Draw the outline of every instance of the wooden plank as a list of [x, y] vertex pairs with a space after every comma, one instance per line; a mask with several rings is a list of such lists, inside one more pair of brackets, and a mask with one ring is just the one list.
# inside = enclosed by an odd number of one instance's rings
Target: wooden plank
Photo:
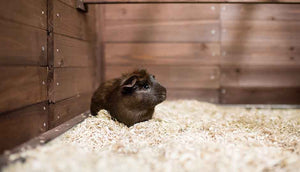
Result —
[[118, 4], [114, 5], [105, 5], [105, 19], [110, 20], [215, 20], [219, 19], [219, 4]]
[[0, 155], [4, 150], [11, 149], [20, 144], [34, 137], [47, 130], [48, 127], [47, 118], [48, 111], [47, 102], [34, 105], [15, 111], [7, 113], [0, 114]]
[[95, 88], [97, 88], [100, 83], [104, 81], [105, 67], [105, 56], [104, 41], [103, 37], [104, 33], [103, 31], [105, 27], [105, 21], [104, 17], [105, 7], [102, 5], [98, 6], [96, 6], [96, 37], [97, 37], [95, 46], [96, 60], [95, 65], [96, 70], [95, 83]]
[[93, 83], [92, 70], [91, 68], [55, 68], [54, 71], [54, 77], [53, 88], [54, 89], [49, 92], [49, 97], [51, 102], [56, 102], [60, 100], [66, 99], [77, 95], [83, 93], [91, 92], [92, 90]]
[[250, 42], [238, 43], [222, 42], [222, 54], [220, 58], [220, 63], [224, 65], [278, 65], [278, 66], [282, 65], [286, 65], [299, 66], [300, 64], [300, 44], [295, 44], [297, 45], [286, 43], [282, 44], [262, 43], [252, 43]]
[[107, 65], [116, 64], [137, 64], [158, 64], [181, 65], [198, 65], [205, 64], [207, 65], [218, 64], [220, 55], [220, 45], [216, 43], [105, 43], [105, 60]]
[[93, 51], [92, 44], [89, 42], [71, 38], [68, 37], [55, 34], [54, 37], [54, 67], [83, 67], [92, 66], [91, 62], [93, 55]]
[[221, 19], [224, 20], [289, 20], [293, 21], [300, 20], [300, 4], [222, 4], [221, 7]]
[[219, 91], [216, 89], [168, 89], [167, 92], [167, 100], [171, 100], [186, 99], [202, 101], [213, 103], [218, 103], [219, 101]]
[[[75, 9], [77, 8], [77, 0], [58, 0], [61, 2]], [[95, 11], [96, 7], [94, 6], [87, 6], [87, 11], [85, 13], [88, 15], [93, 15], [91, 16], [95, 15], [96, 9]]]
[[219, 41], [219, 23], [217, 20], [199, 21], [143, 21], [115, 21], [107, 20], [104, 33], [104, 38], [106, 42], [212, 42]]
[[46, 30], [47, 26], [47, 0], [11, 0], [7, 1], [0, 1], [0, 18], [3, 19], [9, 20], [28, 25], [40, 28]]
[[300, 87], [300, 79], [299, 75], [300, 71], [300, 66], [292, 67], [288, 67], [280, 66], [276, 67], [260, 66], [237, 67], [236, 67], [224, 66], [221, 69], [221, 86], [228, 87]]
[[8, 111], [25, 106], [47, 100], [47, 85], [46, 87], [47, 79], [47, 69], [40, 67], [0, 67], [0, 82], [1, 80], [0, 89], [0, 113], [3, 112]]
[[64, 122], [69, 120], [76, 116], [89, 110], [90, 106], [90, 102], [92, 94], [93, 93], [88, 93], [86, 94], [81, 94], [76, 96], [50, 105], [51, 115], [49, 120], [50, 124], [50, 128], [56, 127]]
[[230, 88], [232, 87], [226, 88], [226, 87], [222, 89], [221, 90], [220, 99], [221, 103], [230, 104], [300, 104], [300, 87], [288, 88]]
[[0, 156], [0, 168], [1, 168], [7, 165], [21, 161], [21, 163], [24, 159], [25, 158], [21, 158], [13, 159], [9, 158], [12, 154], [19, 153], [25, 150], [37, 148], [35, 147], [46, 144], [57, 137], [64, 133], [84, 120], [89, 117], [89, 112], [85, 112], [67, 121], [60, 125], [45, 132], [38, 136], [33, 138], [28, 141], [1, 155]]
[[76, 8], [76, 0], [59, 0], [59, 1], [68, 5], [71, 7]]
[[264, 44], [272, 43], [272, 44], [276, 43], [283, 44], [281, 43], [288, 44], [300, 44], [300, 22], [296, 21], [238, 21], [222, 21], [222, 27], [221, 42], [229, 42], [231, 43], [236, 42], [240, 43], [245, 42], [254, 42]]
[[47, 66], [47, 33], [46, 31], [8, 21], [2, 20], [0, 18], [0, 65], [36, 65]]
[[88, 15], [86, 14], [88, 13], [81, 12], [57, 0], [53, 0], [53, 27], [54, 33], [56, 33], [66, 35], [71, 37], [80, 39], [85, 40], [91, 40], [95, 39], [94, 36], [94, 32], [95, 18]]
[[127, 66], [120, 66], [106, 65], [106, 79], [109, 79], [121, 76], [122, 73], [126, 72], [130, 72], [136, 68], [143, 68], [147, 69], [150, 73], [154, 74], [159, 82], [164, 86], [168, 88], [184, 88], [182, 89], [192, 88], [196, 89], [201, 88], [219, 88], [219, 68], [216, 66], [151, 66], [147, 65]]

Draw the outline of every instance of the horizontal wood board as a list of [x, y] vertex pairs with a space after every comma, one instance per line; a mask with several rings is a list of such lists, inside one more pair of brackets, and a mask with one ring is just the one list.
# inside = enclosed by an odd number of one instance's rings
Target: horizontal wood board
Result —
[[[106, 20], [156, 20], [154, 21], [161, 20], [215, 20], [219, 19], [220, 13], [219, 4], [117, 4], [113, 5], [105, 5], [106, 10], [105, 11], [105, 16], [104, 16]], [[174, 13], [179, 13], [180, 11], [180, 15], [174, 15]]]
[[284, 21], [299, 21], [300, 19], [300, 14], [299, 7], [300, 9], [300, 4], [221, 4], [220, 7], [221, 11], [220, 9], [221, 20], [236, 20], [240, 21], [247, 20], [253, 20]]
[[1, 82], [0, 87], [0, 113], [3, 112], [10, 111], [14, 109], [29, 105], [38, 103], [47, 100], [47, 69], [44, 67], [0, 67], [0, 78]]
[[85, 112], [85, 111], [89, 110], [90, 105], [90, 101], [92, 94], [90, 93], [82, 93], [84, 94], [79, 94], [75, 96], [65, 100], [60, 101], [54, 104], [51, 104], [50, 107], [51, 116], [49, 116], [50, 126], [50, 128], [56, 127], [66, 121], [67, 121], [81, 113]]
[[51, 102], [55, 102], [72, 97], [76, 96], [82, 93], [87, 93], [92, 91], [93, 87], [93, 82], [92, 69], [90, 68], [55, 68], [54, 71], [54, 77], [53, 88], [54, 89], [49, 92], [49, 97]]
[[117, 21], [109, 20], [105, 22], [104, 38], [105, 42], [214, 42], [219, 41], [219, 35], [220, 33], [219, 28], [219, 24], [218, 20], [197, 21], [190, 21], [192, 20], [184, 21], [139, 21], [123, 20]]
[[88, 15], [89, 13], [80, 12], [79, 10], [57, 0], [53, 0], [53, 13], [52, 11], [53, 19], [53, 29], [54, 33], [61, 34], [71, 37], [83, 40], [94, 40], [95, 38], [93, 35], [94, 32], [95, 18], [93, 15]]
[[137, 64], [154, 64], [161, 65], [159, 64], [172, 65], [201, 65], [203, 64], [208, 65], [219, 64], [220, 52], [220, 45], [217, 43], [106, 43], [104, 48], [106, 64], [108, 65], [115, 64]]
[[54, 67], [87, 67], [92, 65], [92, 61], [94, 53], [93, 52], [93, 46], [91, 42], [76, 39], [56, 34], [54, 36], [54, 53], [53, 51], [54, 57]]
[[220, 90], [220, 103], [225, 104], [296, 104], [300, 105], [300, 87], [292, 88], [288, 87], [284, 88], [239, 88], [225, 87]]
[[12, 21], [26, 25], [28, 25], [46, 30], [47, 26], [47, 0], [11, 0], [7, 1], [0, 1], [0, 18], [3, 19]]
[[1, 114], [0, 117], [0, 155], [5, 150], [14, 148], [15, 146], [24, 142], [44, 132], [48, 129], [48, 104], [45, 102], [33, 105], [27, 107], [13, 112]]
[[[133, 68], [142, 67], [149, 69], [160, 76], [163, 83], [172, 91], [176, 90], [181, 93], [171, 93], [177, 97], [189, 97], [195, 89], [203, 89], [201, 85], [208, 81], [198, 80], [188, 74], [197, 73], [199, 77], [208, 73], [196, 71], [194, 69], [212, 66], [219, 69], [220, 77], [211, 76], [212, 80], [216, 79], [216, 83], [224, 87], [249, 89], [290, 88], [294, 91], [299, 85], [299, 44], [300, 37], [299, 26], [299, 10], [300, 4], [219, 4], [212, 3], [206, 4], [198, 3], [169, 4], [150, 3], [148, 4], [126, 4], [104, 5], [105, 11], [104, 49], [106, 69], [106, 79], [119, 76], [123, 72]], [[204, 30], [209, 23], [215, 23], [215, 27]], [[173, 74], [179, 76], [175, 82], [171, 82]], [[216, 85], [205, 86], [210, 89], [217, 89]], [[182, 80], [185, 84], [179, 83], [179, 78], [183, 78], [184, 73], [186, 77]], [[290, 97], [291, 101], [286, 101], [291, 104], [296, 98]], [[199, 87], [194, 86], [200, 83]], [[183, 89], [188, 91], [178, 91]], [[182, 74], [178, 75], [181, 70]]]
[[0, 19], [0, 65], [24, 65], [43, 66], [47, 65], [47, 31], [39, 29], [27, 26], [13, 22]]
[[107, 79], [111, 79], [119, 76], [123, 73], [130, 72], [137, 68], [143, 68], [147, 69], [150, 73], [155, 75], [157, 80], [163, 85], [168, 88], [195, 88], [193, 89], [200, 88], [219, 88], [219, 68], [215, 66], [191, 67], [193, 66], [135, 66], [112, 66], [108, 65], [110, 66], [106, 66], [105, 77]]
[[218, 103], [219, 101], [219, 90], [217, 89], [172, 89], [172, 88], [167, 90], [167, 100], [177, 100], [184, 99], [193, 100], [204, 101], [212, 103]]
[[255, 66], [251, 66], [247, 67], [221, 67], [221, 86], [240, 87], [300, 87], [300, 67], [275, 67]]

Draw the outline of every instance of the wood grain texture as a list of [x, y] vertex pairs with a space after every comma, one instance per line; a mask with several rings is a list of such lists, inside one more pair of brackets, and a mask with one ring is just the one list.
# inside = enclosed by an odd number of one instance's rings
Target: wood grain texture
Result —
[[95, 39], [94, 34], [94, 32], [95, 18], [90, 15], [87, 15], [87, 13], [81, 12], [76, 9], [65, 4], [60, 1], [56, 0], [53, 0], [53, 25], [54, 33], [56, 33], [66, 35], [71, 37], [80, 39], [85, 40], [91, 40]]
[[265, 3], [274, 3], [278, 2], [285, 3], [300, 3], [300, 1], [298, 0], [84, 0], [84, 2], [89, 4], [98, 3], [206, 3], [210, 2], [219, 3], [233, 2], [246, 3], [252, 2]]
[[236, 88], [226, 87], [221, 90], [220, 99], [221, 103], [226, 104], [300, 104], [300, 87], [288, 88]]
[[0, 18], [32, 26], [40, 28], [46, 30], [47, 26], [47, 0], [11, 0], [7, 1], [4, 0], [0, 1]]
[[208, 102], [213, 103], [218, 103], [219, 101], [219, 91], [216, 89], [168, 89], [167, 92], [167, 100], [175, 100], [182, 99], [195, 100]]
[[57, 102], [57, 101], [73, 97], [80, 94], [90, 92], [92, 91], [93, 81], [92, 73], [92, 69], [90, 68], [55, 68], [54, 71], [54, 77], [53, 88], [54, 89], [49, 92], [49, 97], [52, 103], [53, 102]]
[[300, 20], [300, 4], [222, 4], [221, 7], [221, 19], [224, 20], [241, 20], [239, 21], [246, 20], [278, 20], [295, 21]]
[[47, 103], [45, 102], [34, 105], [12, 112], [8, 113], [0, 114], [0, 154], [2, 154], [4, 150], [11, 149], [20, 144], [34, 137], [47, 130], [48, 126], [47, 120], [48, 110]]
[[93, 55], [94, 55], [93, 50], [93, 46], [91, 42], [84, 41], [63, 36], [55, 34], [54, 37], [54, 67], [84, 67], [91, 66]]
[[115, 66], [107, 65], [106, 68], [106, 74], [105, 72], [106, 79], [117, 78], [115, 77], [120, 77], [122, 73], [126, 72], [130, 72], [136, 68], [143, 68], [147, 69], [150, 73], [154, 74], [159, 82], [164, 86], [168, 88], [181, 88], [183, 89], [192, 88], [196, 89], [201, 88], [219, 88], [219, 68], [216, 66], [196, 66], [198, 67], [192, 66], [152, 66], [148, 65], [126, 66]]
[[56, 127], [57, 126], [68, 120], [80, 114], [85, 112], [85, 111], [89, 110], [92, 93], [87, 93], [83, 94], [80, 94], [76, 96], [50, 105], [51, 116], [49, 118], [50, 124], [50, 128]]
[[108, 65], [115, 64], [128, 64], [158, 64], [181, 65], [199, 65], [204, 64], [209, 65], [218, 64], [220, 55], [220, 45], [217, 43], [105, 43], [105, 60]]
[[230, 87], [300, 87], [300, 79], [299, 75], [300, 71], [300, 66], [292, 67], [287, 67], [281, 66], [277, 67], [259, 66], [237, 67], [223, 66], [221, 69], [221, 86]]
[[253, 43], [249, 42], [237, 43], [222, 42], [222, 51], [220, 59], [220, 64], [225, 65], [270, 65], [283, 66], [285, 65], [300, 66], [300, 44], [290, 44], [286, 43], [282, 44], [262, 43]]
[[125, 20], [117, 21], [106, 21], [104, 33], [105, 42], [212, 42], [219, 41], [219, 23], [217, 20], [199, 21], [160, 21], [162, 22], [154, 21], [129, 21]]
[[245, 42], [254, 42], [264, 44], [272, 43], [272, 44], [276, 43], [281, 44], [300, 44], [300, 33], [299, 35], [300, 27], [300, 22], [296, 21], [257, 21], [259, 20], [253, 21], [243, 21], [222, 21], [222, 31], [221, 42], [231, 42], [229, 43], [238, 42], [240, 43]]
[[[47, 89], [46, 85], [47, 81], [47, 69], [42, 67], [0, 67], [0, 82], [1, 80], [0, 89], [0, 113], [2, 112], [9, 111], [14, 109], [44, 101], [47, 99]], [[44, 85], [43, 83], [44, 80]]]
[[[58, 0], [61, 2], [75, 9], [77, 8], [77, 0]], [[95, 15], [96, 10], [96, 6], [94, 5], [85, 6], [87, 7], [86, 9], [88, 10], [84, 13], [86, 13], [86, 15], [93, 15], [91, 16]]]
[[13, 22], [2, 20], [0, 18], [0, 65], [24, 65], [47, 66], [47, 32], [43, 30], [27, 26]]
[[168, 20], [219, 20], [219, 4], [117, 4], [115, 5], [105, 5], [106, 10], [105, 11], [105, 19], [110, 20]]
[[96, 43], [95, 52], [96, 56], [96, 60], [95, 64], [96, 68], [95, 87], [96, 89], [100, 83], [104, 81], [105, 67], [105, 60], [104, 39], [103, 37], [104, 33], [103, 31], [105, 27], [105, 20], [104, 18], [105, 6], [101, 5], [100, 6], [96, 6], [96, 15], [95, 13], [96, 21], [96, 38], [97, 36]]

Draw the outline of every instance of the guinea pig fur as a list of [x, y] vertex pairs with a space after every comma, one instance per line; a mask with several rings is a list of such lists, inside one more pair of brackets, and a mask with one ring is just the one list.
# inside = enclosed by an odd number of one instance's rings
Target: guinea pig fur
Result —
[[115, 119], [129, 127], [136, 123], [148, 120], [152, 118], [155, 106], [162, 102], [166, 99], [166, 88], [161, 85], [155, 79], [154, 75], [149, 74], [146, 70], [142, 69], [133, 71], [132, 73], [123, 74], [120, 78], [113, 79], [102, 83], [94, 93], [92, 97], [91, 102], [90, 110], [92, 115], [97, 115], [99, 110], [104, 109], [108, 111], [113, 119]]

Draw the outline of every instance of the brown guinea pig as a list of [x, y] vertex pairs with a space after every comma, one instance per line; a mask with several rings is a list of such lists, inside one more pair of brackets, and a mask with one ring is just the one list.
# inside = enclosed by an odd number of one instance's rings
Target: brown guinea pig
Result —
[[152, 118], [155, 106], [162, 102], [166, 99], [166, 89], [158, 83], [155, 79], [154, 75], [149, 74], [143, 69], [137, 70], [131, 73], [125, 74], [119, 78], [113, 79], [102, 83], [92, 96], [90, 110], [92, 115], [97, 115], [98, 111], [102, 109], [106, 110], [110, 113], [111, 117], [123, 123], [129, 127], [136, 123], [148, 120]]

